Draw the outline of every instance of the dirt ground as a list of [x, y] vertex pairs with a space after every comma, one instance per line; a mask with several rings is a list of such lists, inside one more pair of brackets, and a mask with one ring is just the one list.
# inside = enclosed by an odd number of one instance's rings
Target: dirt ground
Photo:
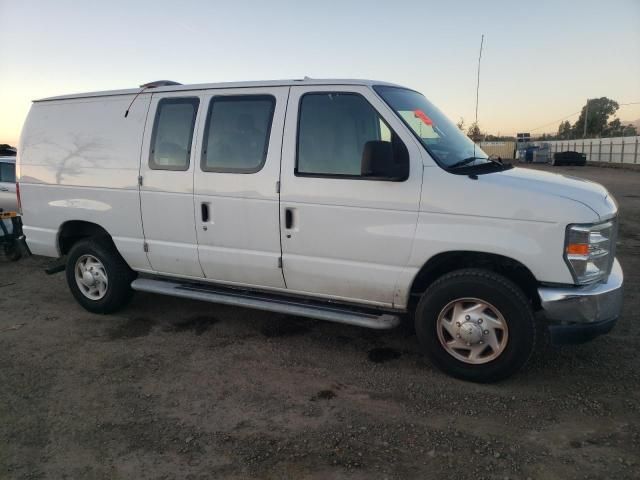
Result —
[[102, 316], [86, 313], [71, 297], [62, 274], [48, 276], [42, 271], [50, 259], [32, 257], [13, 264], [0, 259], [0, 478], [38, 479], [309, 478], [542, 478], [640, 478], [640, 216], [640, 171], [587, 167], [542, 168], [597, 180], [609, 188], [622, 207], [618, 252], [626, 277], [625, 308], [615, 331], [588, 344], [564, 348], [544, 347], [520, 374], [498, 385], [478, 385], [455, 380], [434, 369], [420, 352], [415, 338], [401, 330], [379, 332], [249, 310], [137, 293], [131, 305], [118, 315]]

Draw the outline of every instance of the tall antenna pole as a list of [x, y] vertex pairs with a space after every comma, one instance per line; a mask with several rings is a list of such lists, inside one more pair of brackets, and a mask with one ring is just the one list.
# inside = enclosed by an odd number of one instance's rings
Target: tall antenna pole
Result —
[[476, 99], [475, 118], [475, 122], [477, 128], [478, 114], [479, 94], [480, 72], [480, 68], [482, 53], [484, 37], [484, 34], [482, 34], [479, 54], [477, 74], [477, 82]]

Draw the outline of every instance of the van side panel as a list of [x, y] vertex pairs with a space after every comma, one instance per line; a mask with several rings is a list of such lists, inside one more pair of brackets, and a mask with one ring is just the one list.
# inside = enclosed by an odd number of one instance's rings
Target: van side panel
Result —
[[24, 231], [32, 253], [48, 256], [59, 256], [57, 237], [62, 225], [67, 221], [80, 220], [98, 224], [109, 232], [121, 254], [133, 269], [150, 269], [143, 247], [143, 235], [141, 223], [139, 189], [137, 182], [142, 140], [151, 94], [138, 96], [125, 119], [124, 114], [134, 95], [38, 102], [34, 103], [24, 126], [19, 149], [19, 179], [23, 213]]

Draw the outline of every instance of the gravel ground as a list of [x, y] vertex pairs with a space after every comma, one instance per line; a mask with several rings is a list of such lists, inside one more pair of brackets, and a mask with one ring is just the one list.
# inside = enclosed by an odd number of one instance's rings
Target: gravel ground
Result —
[[33, 257], [13, 264], [0, 259], [0, 478], [50, 479], [237, 478], [567, 478], [640, 478], [640, 246], [640, 172], [592, 167], [555, 167], [553, 171], [594, 179], [608, 187], [622, 205], [618, 255], [626, 274], [625, 310], [614, 332], [585, 345], [559, 348], [542, 347], [522, 373], [498, 385], [478, 385], [455, 380], [437, 372], [421, 354], [415, 337], [400, 330], [385, 333], [249, 310], [141, 294], [120, 315], [91, 315], [77, 305], [66, 288], [63, 275], [46, 276], [43, 271], [50, 259]]

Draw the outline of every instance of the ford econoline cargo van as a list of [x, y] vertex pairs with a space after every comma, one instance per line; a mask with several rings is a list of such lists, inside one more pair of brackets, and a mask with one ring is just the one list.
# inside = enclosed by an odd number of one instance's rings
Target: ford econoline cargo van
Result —
[[615, 256], [618, 207], [604, 187], [581, 179], [516, 168], [490, 158], [419, 92], [385, 82], [352, 80], [304, 80], [192, 85], [160, 81], [136, 89], [71, 95], [35, 101], [26, 120], [18, 151], [18, 180], [26, 238], [32, 253], [65, 259], [67, 283], [76, 300], [88, 311], [106, 313], [122, 308], [136, 290], [255, 308], [379, 329], [395, 328], [402, 319], [412, 319], [421, 345], [436, 366], [454, 376], [475, 381], [494, 381], [511, 375], [529, 359], [539, 328], [549, 328], [553, 342], [580, 342], [611, 330], [621, 310], [623, 275]]

